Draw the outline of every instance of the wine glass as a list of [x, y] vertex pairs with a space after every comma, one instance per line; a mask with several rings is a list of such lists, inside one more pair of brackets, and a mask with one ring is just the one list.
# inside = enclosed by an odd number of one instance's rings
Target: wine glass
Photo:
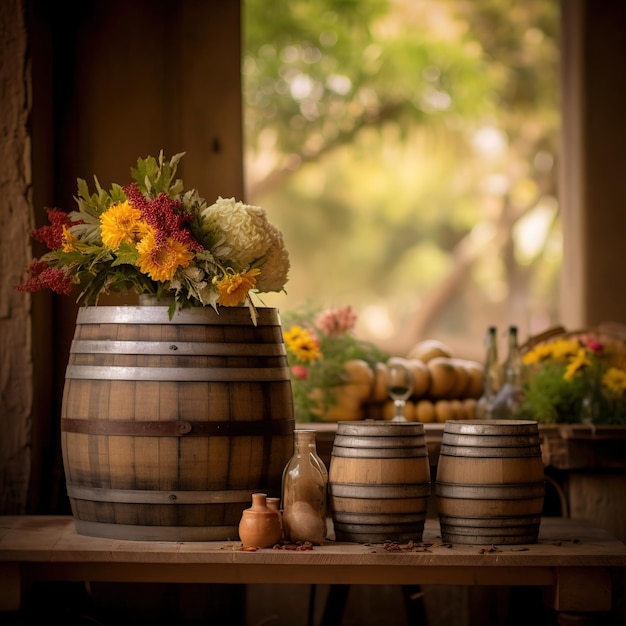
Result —
[[407, 366], [401, 363], [393, 363], [388, 366], [387, 389], [388, 394], [394, 402], [395, 410], [395, 414], [391, 421], [399, 422], [405, 422], [407, 421], [404, 415], [404, 409], [406, 404], [406, 400], [411, 396], [414, 388], [414, 383], [413, 374]]

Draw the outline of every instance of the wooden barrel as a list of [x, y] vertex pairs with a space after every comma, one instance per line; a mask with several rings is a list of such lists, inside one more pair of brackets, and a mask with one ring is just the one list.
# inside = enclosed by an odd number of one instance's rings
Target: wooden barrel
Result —
[[62, 449], [67, 489], [78, 534], [136, 540], [196, 541], [237, 539], [239, 519], [254, 493], [260, 492], [279, 497], [283, 469], [292, 454], [295, 422], [290, 375], [277, 309], [260, 308], [256, 327], [246, 307], [221, 308], [219, 315], [211, 307], [184, 309], [169, 319], [167, 306], [100, 306], [80, 308], [66, 373], [61, 419]]
[[430, 487], [430, 469], [423, 424], [408, 422], [370, 421], [339, 421], [331, 454], [329, 473], [329, 500], [336, 540], [363, 543], [374, 543], [386, 541], [421, 541], [423, 533]]
[[435, 486], [442, 537], [445, 542], [468, 544], [517, 544], [537, 542], [544, 500], [545, 482], [537, 422], [522, 420], [476, 420], [448, 420], [444, 426]]

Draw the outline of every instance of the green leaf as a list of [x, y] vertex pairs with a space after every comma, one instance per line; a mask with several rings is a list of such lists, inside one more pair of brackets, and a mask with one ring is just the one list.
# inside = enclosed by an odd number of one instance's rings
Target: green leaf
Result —
[[125, 264], [135, 265], [138, 257], [138, 253], [136, 248], [131, 244], [127, 242], [122, 242], [115, 254], [115, 258], [111, 266], [117, 266]]

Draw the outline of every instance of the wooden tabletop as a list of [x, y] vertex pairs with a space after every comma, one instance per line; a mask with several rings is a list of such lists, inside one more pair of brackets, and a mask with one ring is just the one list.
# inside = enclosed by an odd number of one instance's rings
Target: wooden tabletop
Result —
[[537, 566], [626, 567], [626, 546], [603, 530], [585, 522], [559, 518], [542, 518], [538, 543], [495, 547], [442, 543], [437, 520], [427, 519], [422, 543], [410, 547], [406, 543], [386, 550], [384, 544], [361, 544], [330, 541], [309, 551], [299, 551], [268, 548], [244, 552], [239, 541], [183, 542], [118, 540], [77, 535], [71, 516], [0, 516], [0, 562], [78, 563], [93, 562], [103, 563], [236, 564], [288, 565], [305, 563], [312, 566], [391, 565], [402, 567], [426, 566], [455, 567], [463, 566], [492, 568]]
[[422, 543], [413, 545], [362, 544], [330, 542], [307, 551], [276, 549], [243, 551], [238, 541], [194, 542], [126, 541], [77, 535], [72, 517], [62, 516], [0, 516], [0, 577], [4, 591], [0, 591], [0, 610], [14, 609], [25, 580], [239, 583], [398, 584], [515, 585], [545, 586], [553, 590], [551, 605], [560, 610], [605, 611], [611, 607], [610, 568], [626, 567], [626, 546], [603, 530], [586, 523], [560, 518], [542, 519], [539, 541], [535, 544], [502, 546], [451, 545], [441, 543], [438, 520], [427, 520]]

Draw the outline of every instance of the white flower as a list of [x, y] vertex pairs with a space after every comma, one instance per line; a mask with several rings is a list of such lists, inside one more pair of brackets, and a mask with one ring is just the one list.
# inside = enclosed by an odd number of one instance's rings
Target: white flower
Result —
[[[219, 256], [240, 263], [242, 267], [247, 268], [255, 261], [263, 257], [271, 247], [273, 240], [269, 232], [270, 225], [265, 212], [262, 208], [238, 202], [233, 198], [227, 199], [220, 197], [214, 204], [204, 209], [201, 213], [208, 227], [218, 229], [223, 237], [219, 247]], [[213, 247], [213, 252], [217, 257], [218, 252]]]
[[256, 289], [260, 292], [264, 292], [281, 291], [287, 281], [287, 277], [290, 266], [289, 255], [284, 245], [282, 233], [273, 225], [268, 224], [267, 231], [272, 240], [272, 244], [262, 264], [258, 266], [262, 273], [257, 277]]

